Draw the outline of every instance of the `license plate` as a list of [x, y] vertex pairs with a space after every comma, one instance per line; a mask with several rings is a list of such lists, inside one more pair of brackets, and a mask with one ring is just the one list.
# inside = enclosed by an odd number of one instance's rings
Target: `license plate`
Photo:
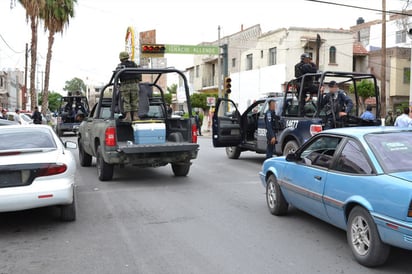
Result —
[[19, 171], [6, 171], [0, 172], [0, 188], [3, 187], [19, 186], [26, 185], [30, 176], [30, 171], [26, 170], [20, 171], [22, 170], [17, 170]]

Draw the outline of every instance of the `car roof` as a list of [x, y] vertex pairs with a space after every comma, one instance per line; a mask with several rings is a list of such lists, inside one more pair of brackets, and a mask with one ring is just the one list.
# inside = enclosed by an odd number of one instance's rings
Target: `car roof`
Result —
[[403, 128], [391, 126], [369, 126], [365, 127], [356, 127], [338, 128], [325, 130], [320, 133], [325, 134], [331, 134], [329, 133], [354, 137], [357, 138], [361, 137], [367, 134], [380, 133], [402, 132], [412, 132], [412, 128]]

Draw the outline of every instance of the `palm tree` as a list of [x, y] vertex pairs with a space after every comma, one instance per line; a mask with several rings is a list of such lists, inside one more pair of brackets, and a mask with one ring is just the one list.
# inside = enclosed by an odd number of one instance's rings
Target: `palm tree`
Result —
[[46, 59], [45, 75], [44, 84], [44, 88], [42, 100], [42, 111], [44, 115], [47, 109], [49, 91], [50, 69], [52, 54], [52, 49], [54, 41], [54, 35], [57, 33], [63, 33], [63, 30], [68, 26], [70, 18], [74, 16], [74, 5], [78, 0], [45, 0], [45, 4], [44, 9], [41, 10], [40, 16], [44, 21], [44, 29], [49, 32], [48, 41], [48, 47]]
[[26, 19], [29, 20], [30, 18], [32, 35], [31, 42], [31, 46], [30, 50], [31, 56], [30, 81], [30, 89], [31, 105], [31, 109], [34, 110], [37, 101], [35, 89], [35, 77], [37, 58], [37, 30], [39, 19], [40, 11], [44, 6], [44, 0], [18, 0], [26, 10]]

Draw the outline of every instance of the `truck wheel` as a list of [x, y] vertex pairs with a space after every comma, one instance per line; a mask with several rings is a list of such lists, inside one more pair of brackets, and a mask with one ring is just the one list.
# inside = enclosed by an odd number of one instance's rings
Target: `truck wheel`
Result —
[[356, 206], [350, 212], [347, 225], [347, 240], [349, 245], [356, 260], [361, 264], [365, 266], [372, 267], [382, 265], [387, 260], [390, 251], [390, 247], [382, 242], [374, 222], [368, 211], [364, 208], [360, 206]]
[[62, 205], [60, 209], [60, 219], [67, 222], [70, 221], [75, 221], [76, 219], [76, 209], [77, 205], [76, 200], [75, 189], [73, 189], [73, 200], [71, 204], [66, 205]]
[[266, 197], [267, 205], [269, 210], [272, 215], [276, 215], [278, 216], [287, 214], [288, 210], [288, 204], [285, 199], [278, 183], [275, 176], [274, 175], [270, 175], [266, 182]]
[[294, 153], [298, 148], [299, 147], [296, 141], [292, 140], [290, 141], [288, 141], [285, 146], [283, 151], [283, 155], [285, 156], [289, 154], [290, 153]]
[[241, 151], [238, 147], [234, 146], [230, 146], [232, 147], [226, 147], [226, 153], [228, 158], [231, 159], [238, 159], [240, 157]]
[[114, 166], [105, 162], [102, 156], [102, 150], [100, 146], [98, 146], [97, 150], [96, 161], [98, 176], [99, 180], [104, 181], [108, 181], [112, 180], [113, 176]]
[[174, 175], [177, 176], [181, 177], [186, 176], [189, 172], [191, 164], [191, 163], [173, 163], [171, 164]]
[[79, 137], [78, 142], [79, 157], [80, 165], [83, 167], [87, 167], [91, 166], [92, 160], [92, 156], [86, 152], [84, 150], [83, 146], [81, 142], [81, 140]]

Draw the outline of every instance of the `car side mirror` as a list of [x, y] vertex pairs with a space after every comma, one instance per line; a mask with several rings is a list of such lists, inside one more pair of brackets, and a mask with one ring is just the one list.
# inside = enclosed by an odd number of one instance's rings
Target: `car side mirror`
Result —
[[287, 153], [286, 160], [286, 161], [291, 162], [295, 162], [299, 160], [301, 158], [297, 155], [299, 154], [293, 153], [289, 153], [288, 155]]
[[66, 141], [64, 142], [65, 148], [74, 149], [78, 148], [77, 147], [77, 144], [74, 142], [70, 141]]

